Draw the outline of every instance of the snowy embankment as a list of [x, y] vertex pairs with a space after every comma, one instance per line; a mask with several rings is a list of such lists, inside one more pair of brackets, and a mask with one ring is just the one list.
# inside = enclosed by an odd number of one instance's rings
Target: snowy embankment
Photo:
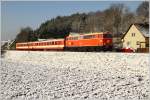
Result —
[[150, 100], [150, 91], [149, 84], [150, 86], [149, 73], [149, 54], [124, 53], [105, 53], [83, 52], [56, 52], [22, 51], [9, 51], [5, 54], [5, 58], [1, 58], [1, 94], [0, 99], [5, 100], [53, 100], [57, 99], [66, 100], [80, 100], [84, 99], [91, 100]]

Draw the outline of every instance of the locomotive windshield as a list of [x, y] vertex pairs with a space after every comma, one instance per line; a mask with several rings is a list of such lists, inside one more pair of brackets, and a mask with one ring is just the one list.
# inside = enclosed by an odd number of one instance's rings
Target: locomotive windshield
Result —
[[110, 34], [103, 34], [103, 38], [112, 38], [112, 35]]

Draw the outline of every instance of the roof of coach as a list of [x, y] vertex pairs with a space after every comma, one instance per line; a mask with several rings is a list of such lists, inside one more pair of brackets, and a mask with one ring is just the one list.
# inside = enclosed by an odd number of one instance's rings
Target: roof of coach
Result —
[[16, 44], [21, 44], [34, 43], [44, 42], [57, 41], [64, 41], [64, 39], [46, 39], [48, 40], [39, 41], [27, 42], [18, 43]]

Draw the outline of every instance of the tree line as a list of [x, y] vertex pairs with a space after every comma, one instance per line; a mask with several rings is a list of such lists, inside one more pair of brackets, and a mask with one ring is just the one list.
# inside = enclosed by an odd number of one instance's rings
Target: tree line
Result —
[[122, 4], [114, 4], [112, 5], [107, 9], [103, 11], [99, 11], [86, 13], [76, 13], [69, 16], [58, 16], [49, 20], [48, 20], [40, 25], [40, 27], [35, 30], [29, 27], [22, 28], [19, 33], [16, 37], [16, 42], [20, 42], [35, 41], [39, 39], [59, 38], [63, 38], [69, 35], [70, 32], [77, 33], [82, 33], [99, 32], [108, 31], [112, 32], [114, 36], [116, 36], [122, 34], [127, 31], [127, 30], [132, 23], [148, 23], [149, 17], [149, 2], [145, 1], [141, 3], [136, 10], [136, 12], [131, 12], [128, 8], [128, 7]]

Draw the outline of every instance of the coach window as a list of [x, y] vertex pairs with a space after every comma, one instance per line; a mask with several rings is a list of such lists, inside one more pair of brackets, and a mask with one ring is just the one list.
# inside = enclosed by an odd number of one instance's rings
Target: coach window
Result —
[[59, 41], [56, 41], [56, 45], [60, 44], [59, 43]]
[[102, 38], [102, 34], [98, 34], [98, 38]]
[[92, 38], [94, 38], [94, 35], [92, 35]]
[[61, 44], [60, 43], [60, 41], [57, 41], [57, 45]]

